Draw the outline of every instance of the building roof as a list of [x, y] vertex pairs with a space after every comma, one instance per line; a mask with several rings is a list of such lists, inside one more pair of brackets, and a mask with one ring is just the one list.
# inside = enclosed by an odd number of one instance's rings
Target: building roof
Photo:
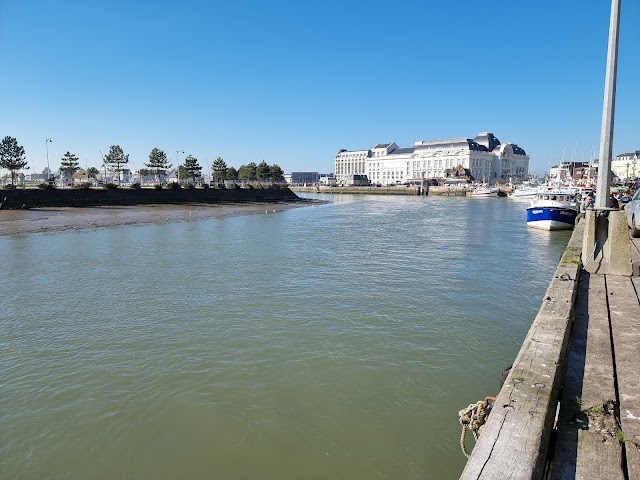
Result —
[[416, 148], [412, 147], [408, 147], [406, 148], [397, 148], [392, 151], [388, 154], [388, 156], [395, 155], [406, 154], [410, 154], [414, 152]]
[[629, 157], [640, 156], [640, 151], [634, 151], [636, 152], [627, 153], [623, 153], [616, 156], [616, 158], [621, 157]]
[[521, 155], [526, 155], [526, 152], [522, 148], [515, 144], [512, 144], [511, 143], [514, 154]]
[[481, 132], [475, 137], [474, 141], [479, 144], [485, 147], [488, 151], [492, 151], [501, 144], [499, 140], [490, 132]]
[[477, 143], [473, 140], [462, 137], [457, 138], [442, 139], [426, 141], [419, 141], [414, 144], [415, 149], [433, 148], [444, 149], [465, 149], [477, 151], [488, 151], [486, 147]]
[[391, 144], [392, 143], [380, 144], [380, 143], [373, 147], [373, 149], [380, 148], [388, 148]]
[[369, 153], [370, 151], [366, 149], [352, 150], [340, 149], [337, 154], [338, 155], [345, 153], [349, 154], [350, 153], [360, 153], [364, 152], [365, 153]]

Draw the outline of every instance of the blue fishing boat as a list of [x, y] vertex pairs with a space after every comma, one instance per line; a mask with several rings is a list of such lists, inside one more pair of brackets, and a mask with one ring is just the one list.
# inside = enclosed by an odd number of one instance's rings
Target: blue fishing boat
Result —
[[568, 191], [557, 190], [559, 191], [547, 191], [539, 192], [536, 197], [531, 202], [527, 210], [527, 226], [545, 230], [573, 229], [575, 223], [575, 219], [579, 212], [579, 204], [576, 200], [575, 193]]

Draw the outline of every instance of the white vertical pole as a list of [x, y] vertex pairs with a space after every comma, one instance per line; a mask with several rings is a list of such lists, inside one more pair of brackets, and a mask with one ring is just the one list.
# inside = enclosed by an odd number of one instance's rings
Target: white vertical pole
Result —
[[595, 207], [601, 209], [609, 206], [609, 197], [611, 177], [611, 164], [615, 106], [619, 29], [621, 0], [612, 0], [609, 35], [604, 97], [600, 144], [598, 174]]

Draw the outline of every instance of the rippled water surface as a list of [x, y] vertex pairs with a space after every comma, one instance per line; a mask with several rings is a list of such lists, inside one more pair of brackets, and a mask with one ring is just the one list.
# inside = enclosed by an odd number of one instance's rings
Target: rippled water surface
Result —
[[465, 461], [459, 446], [458, 409], [498, 391], [501, 371], [511, 363], [537, 310], [570, 233], [527, 230], [524, 204], [501, 198], [478, 199], [425, 197], [322, 196], [334, 203], [265, 214], [193, 222], [0, 238], [0, 251], [3, 260], [0, 305], [0, 479], [135, 479], [227, 479], [443, 479], [459, 477]]

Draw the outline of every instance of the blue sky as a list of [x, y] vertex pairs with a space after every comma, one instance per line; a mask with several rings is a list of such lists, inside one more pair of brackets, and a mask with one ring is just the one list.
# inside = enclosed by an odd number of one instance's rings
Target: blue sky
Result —
[[[15, 136], [38, 173], [46, 166], [45, 139], [50, 137], [49, 163], [56, 168], [67, 149], [81, 158], [81, 166], [101, 166], [100, 151], [107, 153], [111, 144], [119, 144], [130, 157], [132, 168], [141, 168], [154, 146], [167, 151], [175, 165], [176, 150], [196, 156], [204, 167], [219, 155], [234, 167], [253, 161], [279, 164], [285, 171], [332, 171], [335, 154], [340, 149], [363, 149], [389, 140], [408, 147], [416, 141], [463, 136], [473, 138], [479, 131], [491, 131], [502, 141], [517, 142], [531, 157], [531, 171], [541, 173], [564, 156], [588, 160], [599, 144], [610, 7], [610, 1], [473, 2], [393, 1], [258, 2], [243, 0], [228, 2], [185, 0], [179, 2], [62, 0], [56, 2], [29, 0], [0, 0], [0, 93], [0, 136]], [[627, 1], [622, 4], [614, 149], [614, 155], [639, 149], [640, 75], [640, 3]]]

